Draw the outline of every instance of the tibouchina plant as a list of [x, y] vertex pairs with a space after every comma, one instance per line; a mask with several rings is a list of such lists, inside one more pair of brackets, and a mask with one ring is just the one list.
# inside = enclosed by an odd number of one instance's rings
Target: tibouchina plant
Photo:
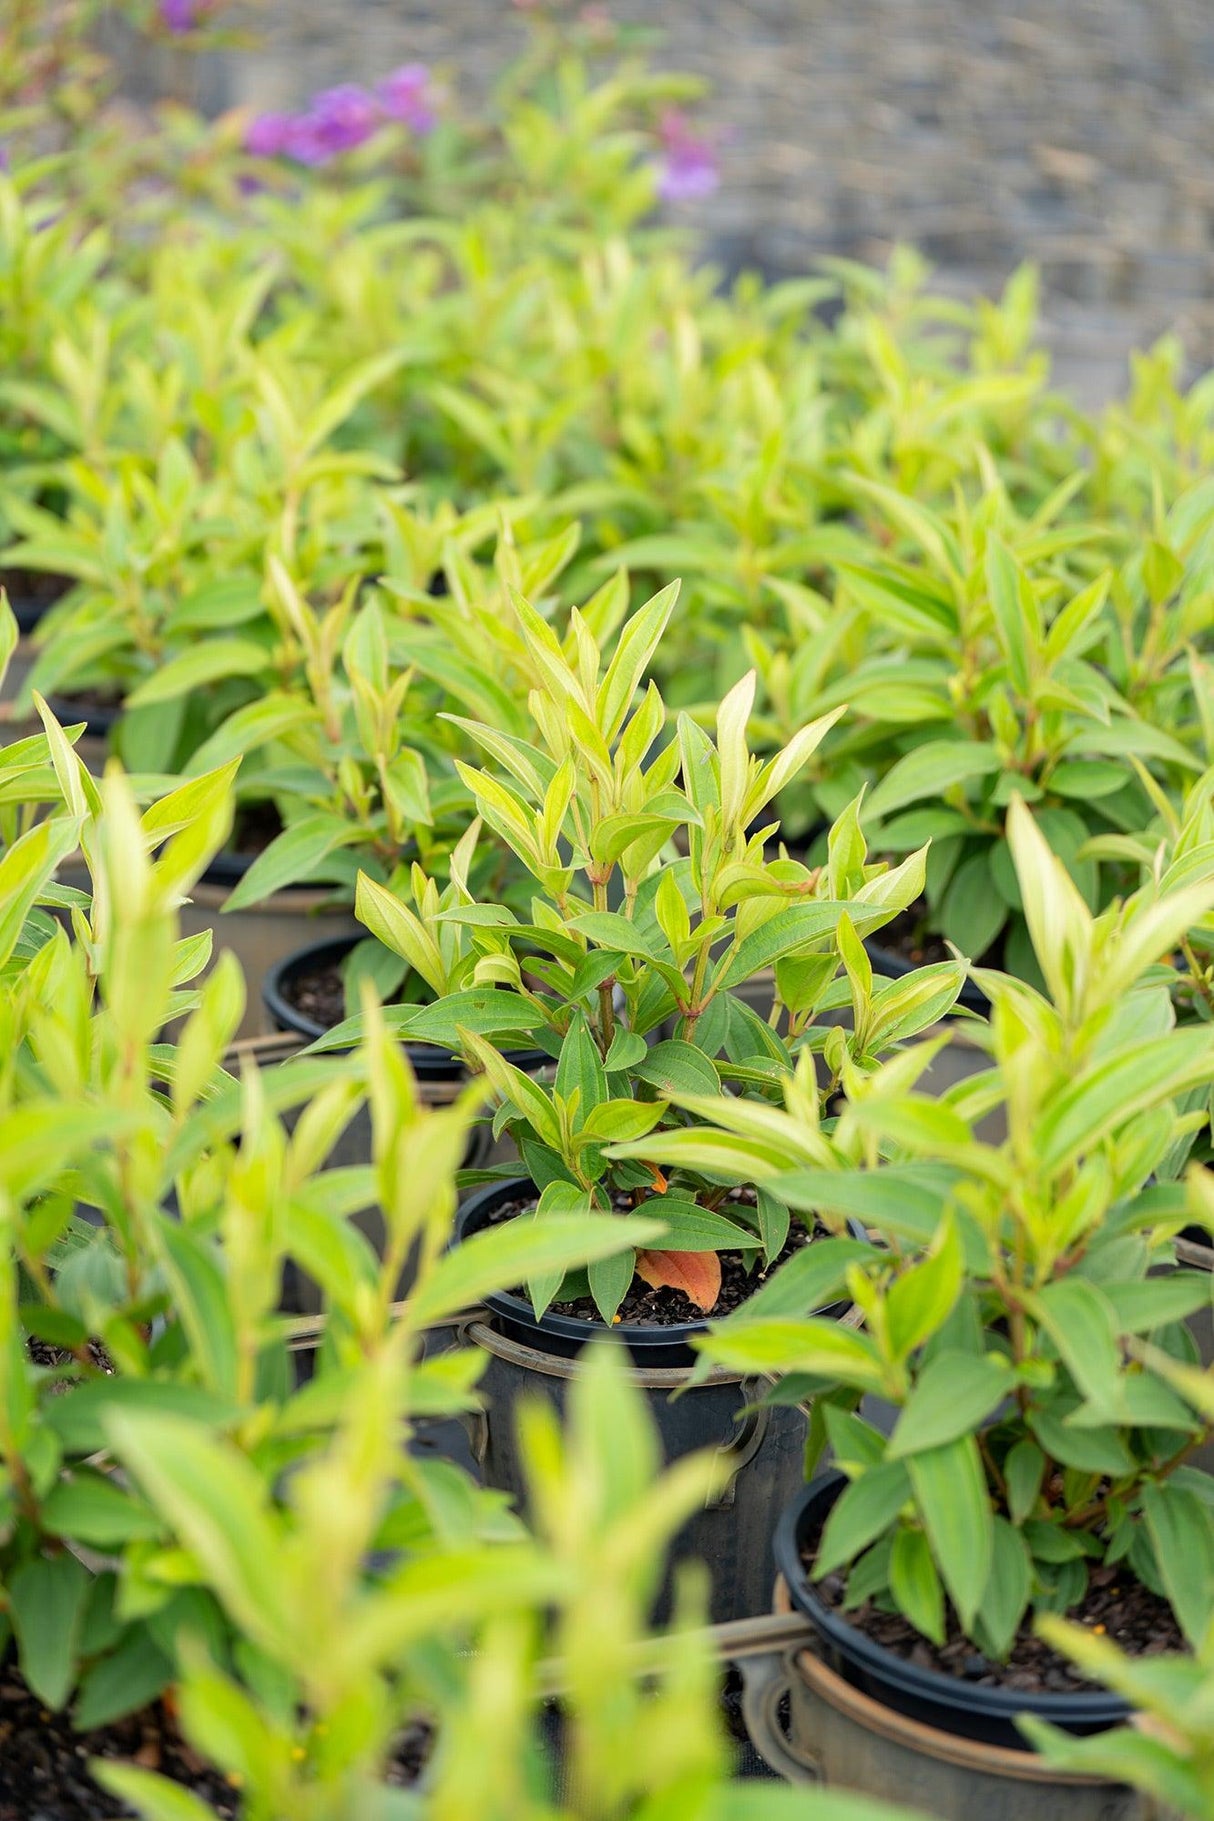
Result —
[[[1209, 686], [1193, 648], [1206, 623], [1204, 546], [1210, 534], [1211, 498], [1204, 484], [1179, 501], [1155, 536], [1118, 568], [1112, 565], [1108, 529], [1090, 522], [1052, 522], [1047, 509], [1025, 524], [1011, 512], [1000, 476], [990, 473], [980, 500], [940, 511], [869, 481], [856, 481], [860, 500], [877, 502], [894, 542], [881, 556], [839, 562], [836, 610], [797, 656], [796, 712], [819, 714], [846, 695], [856, 719], [830, 750], [816, 801], [829, 809], [833, 791], [872, 780], [865, 813], [874, 850], [896, 854], [932, 841], [917, 935], [940, 935], [976, 961], [998, 956], [1011, 972], [1040, 984], [1006, 832], [1007, 806], [1019, 794], [1094, 911], [1134, 879], [1118, 866], [1109, 841], [1142, 828], [1152, 813], [1152, 786], [1179, 795], [1209, 760]], [[768, 649], [764, 670], [786, 694], [790, 685]]]
[[[177, 940], [176, 905], [222, 839], [231, 815], [230, 780], [220, 772], [140, 817], [126, 781], [115, 772], [96, 785], [48, 714], [47, 739], [64, 778], [65, 825], [85, 850], [97, 889], [70, 908], [77, 941], [38, 911], [50, 817], [7, 851], [0, 876], [0, 922], [7, 950], [0, 984], [3, 1262], [0, 1302], [4, 1394], [0, 1566], [6, 1595], [4, 1636], [33, 1695], [86, 1727], [100, 1726], [153, 1701], [176, 1680], [183, 1639], [206, 1639], [218, 1672], [265, 1691], [294, 1649], [304, 1694], [318, 1703], [341, 1682], [335, 1658], [323, 1687], [315, 1653], [316, 1599], [294, 1598], [289, 1625], [256, 1555], [288, 1476], [295, 1497], [328, 1481], [306, 1463], [341, 1419], [347, 1371], [381, 1359], [380, 1397], [406, 1381], [416, 1411], [466, 1409], [478, 1361], [469, 1353], [428, 1366], [414, 1358], [417, 1333], [527, 1272], [584, 1264], [626, 1243], [617, 1222], [582, 1218], [502, 1232], [447, 1254], [456, 1172], [480, 1090], [422, 1124], [407, 1066], [377, 1025], [358, 1056], [233, 1080], [220, 1064], [244, 1005], [239, 970], [225, 959], [200, 990], [184, 990], [206, 958], [206, 944]], [[469, 1487], [450, 1505], [445, 1463], [415, 1464], [387, 1422], [379, 1437], [416, 1509], [374, 1507], [369, 1545], [399, 1549], [403, 1534], [419, 1556], [501, 1530], [500, 1502]], [[215, 1535], [227, 1540], [244, 1601], [235, 1605], [205, 1546], [115, 1469], [115, 1447], [138, 1477], [145, 1424], [159, 1471], [171, 1481], [183, 1424], [195, 1490], [202, 1460]], [[295, 1258], [323, 1282], [331, 1311], [327, 1351], [312, 1387], [296, 1387], [280, 1305], [286, 1261]], [[324, 1172], [319, 1166], [364, 1096], [372, 1102], [377, 1144], [369, 1167]], [[319, 1494], [326, 1563], [361, 1567], [363, 1514]], [[381, 1205], [389, 1238], [385, 1264], [349, 1235], [346, 1216], [371, 1203]], [[403, 1257], [416, 1250], [423, 1275], [412, 1317], [396, 1331], [391, 1299]], [[360, 1665], [358, 1689], [370, 1700], [384, 1659], [372, 1648]], [[350, 1435], [377, 1402], [371, 1380], [351, 1400]], [[272, 1110], [312, 1096], [289, 1138]], [[301, 1549], [294, 1569], [317, 1590], [314, 1560]], [[157, 1041], [166, 1022], [185, 1017], [176, 1046]], [[372, 1750], [360, 1728], [333, 1752]], [[456, 1629], [467, 1606], [446, 1609]]]
[[[717, 1301], [722, 1248], [775, 1260], [789, 1237], [789, 1210], [767, 1192], [739, 1196], [753, 1176], [723, 1185], [677, 1167], [667, 1137], [684, 1118], [668, 1104], [675, 1091], [711, 1093], [726, 1085], [750, 1098], [779, 1093], [799, 1051], [822, 1051], [829, 1090], [846, 1066], [867, 1067], [882, 1049], [927, 1027], [951, 1007], [963, 979], [959, 965], [943, 964], [864, 1000], [863, 1014], [850, 1034], [815, 1023], [819, 1013], [851, 998], [840, 966], [857, 975], [866, 966], [860, 939], [912, 901], [922, 886], [924, 855], [913, 855], [894, 871], [867, 865], [854, 805], [833, 830], [828, 865], [816, 870], [764, 856], [764, 810], [785, 781], [797, 775], [836, 716], [812, 725], [764, 765], [751, 757], [745, 736], [755, 680], [745, 678], [720, 705], [715, 742], [685, 715], [670, 739], [662, 697], [653, 683], [635, 700], [675, 603], [673, 586], [641, 608], [624, 626], [607, 664], [583, 615], [572, 611], [565, 640], [518, 596], [518, 635], [540, 680], [529, 695], [533, 742], [466, 719], [458, 724], [496, 763], [496, 770], [458, 767], [483, 820], [526, 868], [536, 886], [525, 920], [498, 904], [450, 903], [428, 924], [424, 916], [368, 878], [360, 880], [357, 909], [367, 927], [425, 978], [434, 978], [448, 923], [469, 932], [480, 957], [464, 961], [465, 988], [401, 1020], [406, 1036], [462, 1049], [502, 1098], [495, 1125], [512, 1133], [545, 1215], [553, 1208], [591, 1205], [625, 1215], [661, 1213], [670, 1242], [659, 1255], [642, 1248], [590, 1269], [589, 1291], [606, 1321], [615, 1315], [637, 1271], [647, 1283], [678, 1285], [704, 1310]], [[522, 1074], [502, 1054], [503, 1047], [546, 1047], [557, 1065], [550, 1086]], [[772, 1015], [763, 1019], [740, 994], [749, 981], [774, 968]], [[532, 1286], [538, 1311], [574, 1290], [554, 1278]], [[612, 1162], [605, 1147], [628, 1138], [641, 1148], [627, 1163]]]
[[[1214, 1034], [1208, 1025], [1176, 1030], [1166, 983], [1152, 984], [1154, 964], [1214, 901], [1210, 878], [1165, 894], [1149, 888], [1094, 919], [1022, 803], [1013, 802], [1008, 823], [1020, 889], [1049, 996], [989, 971], [977, 976], [992, 1002], [990, 1070], [931, 1102], [909, 1091], [931, 1048], [912, 1049], [866, 1078], [845, 1067], [846, 1101], [832, 1133], [814, 1124], [803, 1104], [784, 1117], [734, 1101], [690, 1103], [715, 1129], [673, 1134], [671, 1161], [751, 1178], [798, 1208], [861, 1218], [889, 1247], [853, 1264], [846, 1281], [865, 1323], [858, 1333], [803, 1316], [795, 1279], [783, 1300], [777, 1276], [759, 1320], [740, 1312], [704, 1342], [704, 1358], [748, 1371], [814, 1376], [836, 1388], [818, 1410], [818, 1429], [851, 1482], [830, 1513], [812, 1573], [848, 1570], [847, 1602], [891, 1605], [937, 1644], [955, 1624], [991, 1659], [1004, 1658], [1027, 1612], [1081, 1607], [1092, 1570], [1114, 1564], [1169, 1601], [1187, 1638], [1201, 1641], [1211, 1618], [1212, 1481], [1185, 1465], [1209, 1420], [1169, 1362], [1194, 1358], [1183, 1318], [1210, 1301], [1207, 1274], [1170, 1270], [1172, 1237], [1187, 1221], [1183, 1191], [1150, 1179], [1207, 1114], [1178, 1112], [1174, 1099], [1211, 1076]], [[897, 1406], [888, 1437], [854, 1413], [868, 1392]], [[1009, 1136], [998, 1146], [975, 1139], [974, 1120], [1000, 1106]]]
[[[1192, 1653], [1133, 1660], [1107, 1637], [1051, 1613], [1038, 1620], [1038, 1630], [1090, 1680], [1108, 1685], [1136, 1710], [1133, 1725], [1080, 1740], [1034, 1718], [1022, 1722], [1033, 1746], [1057, 1769], [1113, 1778], [1141, 1790], [1172, 1813], [1197, 1821], [1206, 1821], [1214, 1808], [1214, 1723], [1210, 1701], [1214, 1685], [1214, 1627], [1193, 1641]], [[1153, 1352], [1150, 1364], [1177, 1388], [1209, 1424], [1214, 1424], [1214, 1375]], [[1196, 1216], [1205, 1227], [1214, 1224], [1214, 1201], [1208, 1172], [1194, 1170], [1190, 1188]]]

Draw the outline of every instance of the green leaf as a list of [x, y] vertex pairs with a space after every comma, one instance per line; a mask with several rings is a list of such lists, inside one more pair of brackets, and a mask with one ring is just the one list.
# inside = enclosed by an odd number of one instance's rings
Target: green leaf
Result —
[[877, 1349], [869, 1337], [824, 1319], [748, 1321], [744, 1307], [737, 1315], [713, 1327], [710, 1334], [697, 1342], [698, 1350], [721, 1365], [744, 1372], [777, 1372], [785, 1375], [801, 1373], [837, 1381], [865, 1391], [881, 1392], [884, 1388], [884, 1374]]
[[8, 1584], [8, 1606], [17, 1640], [21, 1672], [33, 1692], [49, 1708], [57, 1712], [66, 1704], [76, 1680], [78, 1638], [93, 1579], [81, 1562], [68, 1552], [51, 1559], [38, 1557], [20, 1564]]
[[568, 1100], [576, 1089], [579, 1096], [578, 1120], [580, 1124], [598, 1107], [608, 1100], [608, 1086], [603, 1062], [584, 1016], [578, 1013], [563, 1040], [554, 1083], [556, 1093]]
[[1155, 1798], [1167, 1812], [1196, 1817], [1205, 1814], [1209, 1797], [1204, 1782], [1170, 1745], [1128, 1726], [1082, 1739], [1026, 1714], [1016, 1722], [1033, 1748], [1050, 1764], [1062, 1771], [1134, 1786]]
[[685, 1198], [669, 1195], [648, 1197], [643, 1205], [646, 1216], [662, 1220], [666, 1228], [661, 1249], [667, 1251], [757, 1250], [762, 1244], [756, 1234], [721, 1215], [702, 1208]]
[[925, 1365], [890, 1437], [887, 1453], [890, 1458], [901, 1458], [936, 1448], [974, 1432], [1010, 1393], [1012, 1378], [1009, 1363], [997, 1353], [976, 1356], [944, 1348]]
[[890, 1592], [900, 1611], [913, 1627], [938, 1645], [944, 1643], [944, 1596], [927, 1537], [921, 1530], [902, 1525], [895, 1535], [890, 1559], [889, 1580]]
[[1048, 1457], [1064, 1465], [1117, 1478], [1134, 1471], [1134, 1463], [1114, 1427], [1110, 1426], [1096, 1429], [1068, 1426], [1053, 1409], [1030, 1408], [1026, 1419]]
[[154, 1538], [162, 1534], [163, 1524], [146, 1505], [136, 1500], [113, 1479], [85, 1468], [77, 1468], [70, 1479], [60, 1479], [42, 1505], [41, 1522], [50, 1533], [102, 1549], [116, 1549], [137, 1538]]
[[233, 638], [220, 639], [206, 638], [159, 666], [153, 674], [127, 696], [126, 705], [129, 710], [168, 701], [230, 677], [258, 675], [271, 668], [272, 655], [268, 648], [249, 640]]
[[523, 1217], [474, 1235], [440, 1259], [411, 1301], [414, 1323], [424, 1326], [476, 1304], [491, 1291], [509, 1289], [541, 1273], [583, 1265], [661, 1240], [666, 1230], [661, 1222], [630, 1216], [627, 1220], [589, 1213], [583, 1216], [545, 1216], [543, 1220]]
[[1047, 1465], [1045, 1456], [1035, 1442], [1026, 1437], [1017, 1442], [1008, 1453], [1003, 1466], [1010, 1515], [1014, 1524], [1022, 1524], [1034, 1508], [1040, 1493]]
[[1163, 1275], [1121, 1282], [1101, 1282], [1100, 1291], [1112, 1310], [1118, 1334], [1143, 1334], [1181, 1320], [1210, 1304], [1214, 1286], [1214, 1275], [1208, 1272], [1176, 1270]]
[[986, 575], [990, 599], [1002, 647], [1007, 658], [1009, 674], [1020, 697], [1026, 697], [1029, 692], [1033, 665], [1041, 635], [1040, 617], [1031, 583], [1021, 570], [1000, 538], [992, 535], [987, 542]]
[[945, 1322], [961, 1291], [964, 1272], [964, 1259], [955, 1220], [949, 1214], [943, 1221], [928, 1256], [905, 1272], [892, 1284], [885, 1302], [889, 1336], [895, 1358], [903, 1360], [933, 1335]]
[[236, 1418], [237, 1407], [201, 1386], [169, 1380], [135, 1379], [116, 1376], [104, 1380], [85, 1382], [47, 1401], [43, 1414], [44, 1420], [55, 1430], [66, 1452], [79, 1456], [95, 1453], [108, 1444], [106, 1424], [112, 1412], [133, 1412], [163, 1414], [192, 1419], [199, 1423], [220, 1428]]
[[970, 1631], [989, 1577], [993, 1552], [993, 1524], [989, 1496], [977, 1444], [972, 1436], [965, 1436], [942, 1447], [911, 1456], [907, 1462], [919, 1514], [929, 1538], [937, 1565], [964, 1629]]
[[128, 1714], [138, 1712], [159, 1696], [173, 1679], [173, 1666], [147, 1633], [138, 1629], [131, 1632], [114, 1651], [92, 1665], [82, 1680], [72, 1717], [76, 1730], [87, 1731], [109, 1725]]
[[343, 846], [355, 844], [363, 839], [363, 833], [355, 823], [325, 813], [303, 818], [286, 829], [257, 857], [222, 906], [227, 913], [261, 903], [286, 887], [306, 880], [327, 856]]
[[819, 901], [809, 904], [792, 906], [778, 911], [742, 940], [734, 951], [724, 956], [713, 978], [713, 990], [718, 991], [739, 985], [776, 961], [811, 942], [834, 935], [840, 914], [846, 911], [859, 931], [874, 927], [882, 920], [881, 908], [865, 903]]
[[1003, 1518], [996, 1516], [993, 1520], [993, 1548], [990, 1574], [978, 1614], [979, 1638], [988, 1654], [998, 1661], [1004, 1660], [1018, 1631], [1028, 1605], [1032, 1586], [1032, 1560], [1022, 1534]]
[[815, 1579], [853, 1560], [891, 1527], [911, 1495], [911, 1481], [903, 1463], [883, 1463], [865, 1471], [846, 1487], [833, 1507], [825, 1524], [812, 1571]]
[[950, 881], [938, 913], [942, 932], [969, 960], [980, 961], [988, 953], [1007, 922], [1008, 908], [993, 884], [989, 853], [980, 851], [963, 860]]
[[746, 1320], [763, 1321], [812, 1314], [844, 1295], [849, 1267], [880, 1257], [878, 1250], [853, 1239], [831, 1237], [818, 1239], [796, 1251], [745, 1301]]
[[668, 624], [679, 594], [680, 583], [674, 580], [654, 596], [631, 617], [621, 631], [612, 658], [597, 692], [595, 720], [602, 737], [610, 745], [619, 733], [640, 683]]
[[643, 1061], [649, 1052], [649, 1047], [644, 1038], [619, 1026], [615, 1032], [603, 1064], [608, 1073], [629, 1072], [634, 1069], [637, 1063]]
[[112, 1413], [107, 1424], [113, 1448], [183, 1543], [198, 1558], [210, 1583], [236, 1623], [265, 1648], [281, 1651], [296, 1630], [285, 1585], [271, 1570], [281, 1551], [281, 1524], [270, 1505], [268, 1484], [249, 1459], [232, 1444], [181, 1418], [129, 1411]]
[[103, 1758], [90, 1759], [89, 1769], [96, 1782], [135, 1810], [146, 1821], [215, 1821], [215, 1809], [180, 1784], [151, 1771]]
[[604, 1321], [610, 1326], [632, 1283], [636, 1266], [636, 1251], [630, 1247], [608, 1258], [596, 1260], [590, 1264], [588, 1273], [591, 1295]]
[[1093, 1410], [1101, 1413], [1105, 1421], [1117, 1421], [1124, 1403], [1120, 1395], [1122, 1371], [1113, 1309], [1096, 1285], [1073, 1274], [1046, 1285], [1039, 1293], [1025, 1298], [1028, 1311], [1044, 1327], [1075, 1382]]
[[689, 1043], [673, 1039], [660, 1042], [647, 1051], [645, 1057], [632, 1067], [634, 1076], [662, 1093], [720, 1095], [721, 1083], [717, 1069], [703, 1051]]
[[1038, 1122], [1035, 1141], [1042, 1166], [1052, 1171], [1062, 1170], [1133, 1116], [1208, 1076], [1214, 1059], [1214, 1035], [1208, 1026], [1197, 1029], [1178, 1029], [1160, 1037], [1127, 1044], [1061, 1090]]
[[939, 1022], [953, 1007], [965, 981], [965, 970], [958, 962], [936, 964], [917, 970], [877, 991], [871, 999], [867, 1043], [870, 1052], [875, 1052], [919, 1034]]
[[1172, 1484], [1146, 1485], [1142, 1497], [1142, 1508], [1154, 1547], [1159, 1570], [1169, 1600], [1188, 1641], [1197, 1650], [1203, 1645], [1214, 1611], [1214, 1519], [1209, 1508], [1193, 1493]]
[[919, 799], [941, 795], [945, 790], [978, 777], [988, 776], [1001, 768], [998, 752], [992, 744], [957, 740], [937, 740], [924, 743], [907, 754], [892, 767], [865, 802], [868, 819], [878, 819]]

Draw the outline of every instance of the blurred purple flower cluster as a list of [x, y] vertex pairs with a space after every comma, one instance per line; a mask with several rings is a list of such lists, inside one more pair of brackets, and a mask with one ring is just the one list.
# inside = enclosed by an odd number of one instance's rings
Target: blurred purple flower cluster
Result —
[[301, 114], [267, 112], [254, 118], [244, 140], [247, 151], [259, 157], [286, 157], [306, 166], [321, 166], [366, 142], [385, 122], [398, 122], [420, 136], [429, 133], [438, 122], [428, 70], [424, 64], [401, 65], [372, 90], [349, 82], [318, 92]]
[[658, 192], [662, 200], [677, 204], [705, 199], [715, 193], [720, 183], [720, 172], [713, 146], [707, 138], [694, 133], [685, 115], [678, 110], [670, 109], [663, 114], [659, 127], [662, 155], [656, 165]]
[[160, 13], [162, 22], [169, 31], [178, 35], [188, 33], [197, 27], [208, 9], [207, 0], [161, 0]]

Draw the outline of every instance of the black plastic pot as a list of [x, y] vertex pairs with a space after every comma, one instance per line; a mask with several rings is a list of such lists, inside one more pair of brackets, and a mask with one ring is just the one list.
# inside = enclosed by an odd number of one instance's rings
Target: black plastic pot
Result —
[[[262, 985], [262, 996], [274, 1029], [292, 1032], [313, 1043], [327, 1034], [327, 1028], [297, 1009], [289, 997], [290, 986], [303, 974], [323, 967], [340, 965], [365, 936], [361, 933], [308, 945], [275, 962], [266, 972]], [[461, 1059], [448, 1051], [426, 1044], [405, 1046], [414, 1071], [421, 1082], [455, 1082], [465, 1073]]]
[[[518, 1451], [516, 1414], [519, 1403], [543, 1392], [562, 1411], [570, 1384], [582, 1370], [577, 1354], [588, 1341], [608, 1335], [629, 1349], [632, 1382], [645, 1394], [666, 1464], [698, 1449], [715, 1449], [733, 1470], [729, 1485], [686, 1524], [672, 1545], [666, 1577], [654, 1611], [659, 1620], [669, 1615], [672, 1567], [688, 1557], [706, 1561], [712, 1582], [711, 1613], [714, 1624], [758, 1615], [769, 1607], [771, 1588], [768, 1548], [772, 1518], [802, 1480], [807, 1418], [801, 1407], [761, 1403], [768, 1382], [717, 1369], [704, 1383], [689, 1384], [694, 1356], [689, 1342], [708, 1325], [703, 1320], [660, 1329], [598, 1323], [549, 1314], [537, 1322], [529, 1303], [506, 1292], [486, 1297], [490, 1320], [471, 1323], [464, 1337], [490, 1355], [480, 1386], [484, 1411], [468, 1423], [472, 1454], [483, 1482], [526, 1503], [526, 1473]], [[484, 1229], [497, 1208], [535, 1193], [532, 1183], [517, 1179], [479, 1192], [458, 1213], [456, 1242]]]
[[[866, 941], [864, 945], [874, 971], [892, 979], [901, 978], [917, 970], [916, 965], [905, 958], [873, 941]], [[957, 1002], [964, 1009], [984, 1017], [989, 1016], [991, 1008], [989, 999], [968, 977], [963, 984]]]
[[[708, 1318], [658, 1327], [623, 1323], [607, 1328], [605, 1323], [567, 1316], [550, 1310], [538, 1320], [530, 1301], [507, 1292], [494, 1292], [484, 1299], [500, 1331], [524, 1346], [537, 1348], [563, 1358], [574, 1358], [589, 1342], [606, 1334], [627, 1346], [637, 1366], [678, 1369], [692, 1366], [698, 1357], [691, 1342], [708, 1329]], [[493, 1224], [493, 1216], [505, 1205], [538, 1195], [533, 1183], [521, 1178], [487, 1186], [468, 1198], [460, 1208], [456, 1223], [456, 1243]], [[825, 1317], [837, 1319], [847, 1310], [846, 1302], [820, 1311]], [[861, 1227], [854, 1226], [855, 1237], [865, 1238]]]
[[813, 1480], [784, 1511], [774, 1538], [774, 1558], [796, 1608], [809, 1620], [820, 1637], [824, 1661], [846, 1681], [877, 1702], [920, 1724], [1005, 1749], [1030, 1750], [1014, 1723], [1016, 1715], [1031, 1714], [1076, 1734], [1091, 1734], [1125, 1723], [1131, 1713], [1127, 1703], [1112, 1693], [1039, 1694], [969, 1683], [907, 1661], [870, 1639], [822, 1600], [803, 1563], [801, 1550], [820, 1527], [848, 1482], [842, 1474], [826, 1473]]
[[[267, 969], [262, 986], [262, 997], [275, 1030], [292, 1032], [312, 1043], [327, 1034], [327, 1028], [297, 1010], [286, 995], [292, 981], [302, 973], [320, 967], [339, 965], [367, 935], [361, 929], [357, 934], [330, 939], [293, 952]], [[419, 1082], [456, 1082], [466, 1073], [461, 1058], [435, 1045], [409, 1043], [404, 1046]], [[549, 1053], [538, 1049], [505, 1052], [511, 1062], [524, 1071], [533, 1072], [553, 1062]]]

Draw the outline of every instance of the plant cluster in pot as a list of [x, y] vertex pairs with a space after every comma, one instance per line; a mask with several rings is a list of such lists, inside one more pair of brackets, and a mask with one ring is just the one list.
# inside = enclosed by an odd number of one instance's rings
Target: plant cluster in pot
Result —
[[[563, 1395], [582, 1346], [605, 1327], [627, 1346], [672, 1457], [704, 1443], [726, 1448], [740, 1469], [727, 1498], [690, 1525], [680, 1548], [710, 1557], [717, 1617], [754, 1612], [767, 1597], [767, 1572], [755, 1543], [771, 1501], [799, 1477], [806, 1423], [797, 1400], [750, 1409], [763, 1385], [727, 1370], [678, 1401], [695, 1362], [689, 1345], [710, 1312], [758, 1292], [777, 1259], [793, 1259], [806, 1295], [838, 1316], [845, 1266], [868, 1249], [844, 1224], [820, 1242], [750, 1178], [672, 1165], [667, 1144], [684, 1119], [670, 1104], [673, 1090], [715, 1092], [725, 1084], [763, 1111], [771, 1100], [827, 1100], [847, 1057], [871, 1067], [875, 1050], [921, 1031], [953, 1003], [963, 970], [950, 963], [890, 988], [871, 1025], [851, 1032], [815, 1023], [815, 1010], [834, 992], [841, 957], [864, 960], [859, 937], [889, 918], [921, 888], [923, 855], [911, 856], [896, 873], [867, 865], [854, 813], [840, 819], [827, 869], [764, 860], [762, 834], [747, 835], [763, 807], [812, 752], [829, 723], [810, 727], [764, 766], [750, 756], [745, 735], [754, 678], [742, 681], [720, 706], [715, 742], [685, 716], [665, 743], [666, 711], [654, 684], [637, 695], [675, 600], [669, 588], [627, 621], [606, 664], [586, 620], [574, 609], [564, 639], [523, 598], [515, 600], [519, 628], [543, 681], [529, 695], [535, 742], [463, 721], [500, 770], [459, 767], [484, 821], [527, 867], [536, 887], [522, 918], [504, 904], [451, 903], [435, 917], [488, 939], [477, 985], [395, 1018], [400, 1035], [460, 1049], [499, 1095], [494, 1131], [513, 1139], [520, 1162], [502, 1164], [459, 1214], [462, 1239], [504, 1221], [542, 1224], [559, 1211], [600, 1209], [623, 1221], [660, 1218], [667, 1228], [660, 1249], [644, 1242], [580, 1276], [540, 1277], [491, 1299], [474, 1336], [489, 1352], [487, 1416], [474, 1439], [489, 1482], [522, 1492], [508, 1413], [537, 1384]], [[360, 882], [360, 914], [382, 939], [414, 953], [426, 929], [382, 887]], [[761, 1021], [735, 991], [757, 968], [783, 969], [785, 1030]], [[556, 1064], [550, 1083], [522, 1072], [504, 1052], [519, 1041], [545, 1042]], [[633, 1139], [643, 1154], [616, 1162], [610, 1147]], [[671, 853], [670, 835], [687, 830], [687, 856]], [[675, 1037], [650, 1041], [673, 1016]]]
[[[775, 1556], [792, 1601], [817, 1631], [817, 1655], [779, 1684], [792, 1694], [792, 1747], [812, 1754], [828, 1780], [854, 1781], [875, 1795], [898, 1791], [950, 1820], [978, 1812], [1103, 1813], [1097, 1794], [1069, 1784], [1054, 1794], [1014, 1723], [1026, 1711], [1081, 1733], [1117, 1723], [1125, 1704], [1089, 1686], [1033, 1635], [1034, 1613], [1069, 1613], [1146, 1654], [1201, 1640], [1214, 1613], [1214, 1480], [1189, 1464], [1210, 1423], [1185, 1371], [1197, 1354], [1183, 1320], [1210, 1299], [1208, 1274], [1174, 1269], [1173, 1237], [1192, 1216], [1183, 1195], [1152, 1180], [1163, 1161], [1208, 1119], [1176, 1103], [1214, 1069], [1214, 1029], [1175, 1027], [1170, 996], [1155, 964], [1214, 903], [1210, 877], [1164, 892], [1152, 885], [1094, 918], [1022, 804], [1012, 803], [1008, 824], [1020, 889], [1048, 994], [987, 970], [978, 979], [992, 1001], [992, 1070], [933, 1102], [909, 1091], [925, 1061], [913, 1048], [867, 1077], [844, 1070], [845, 1102], [833, 1134], [811, 1133], [797, 1117], [755, 1122], [745, 1102], [691, 1103], [714, 1124], [682, 1135], [685, 1155], [729, 1132], [736, 1166], [796, 1208], [861, 1219], [883, 1245], [850, 1265], [846, 1288], [865, 1318], [857, 1333], [812, 1317], [771, 1321], [740, 1311], [698, 1344], [706, 1364], [830, 1381], [814, 1408], [817, 1439], [835, 1461], [785, 1512]], [[997, 1101], [1005, 1108], [1009, 1136], [998, 1146], [975, 1141], [973, 1121]], [[754, 1715], [761, 1740], [786, 1767], [788, 1752], [769, 1732], [771, 1683]], [[855, 1726], [868, 1731], [868, 1752], [856, 1756]]]
[[[874, 966], [887, 978], [954, 948], [976, 961], [1041, 985], [1006, 836], [1006, 810], [1014, 793], [1022, 797], [1093, 911], [1134, 883], [1127, 856], [1161, 796], [1178, 796], [1211, 757], [1209, 683], [1196, 652], [1206, 621], [1204, 548], [1212, 516], [1208, 486], [1191, 487], [1119, 567], [1112, 559], [1116, 536], [1108, 524], [1067, 511], [1073, 482], [1026, 518], [1014, 510], [1005, 476], [985, 465], [981, 495], [945, 507], [910, 498], [867, 475], [842, 477], [885, 534], [880, 558], [840, 559], [832, 617], [787, 666], [772, 639], [754, 636], [779, 722], [822, 713], [846, 697], [854, 718], [834, 739], [814, 795], [827, 814], [867, 779], [866, 826], [875, 852], [896, 854], [932, 841], [923, 898], [871, 945]], [[981, 1053], [961, 1020], [935, 1069], [936, 1080], [960, 1079], [981, 1069]], [[985, 995], [972, 979], [961, 996], [961, 1008], [986, 1015]], [[864, 632], [861, 661], [851, 664], [841, 626]]]

